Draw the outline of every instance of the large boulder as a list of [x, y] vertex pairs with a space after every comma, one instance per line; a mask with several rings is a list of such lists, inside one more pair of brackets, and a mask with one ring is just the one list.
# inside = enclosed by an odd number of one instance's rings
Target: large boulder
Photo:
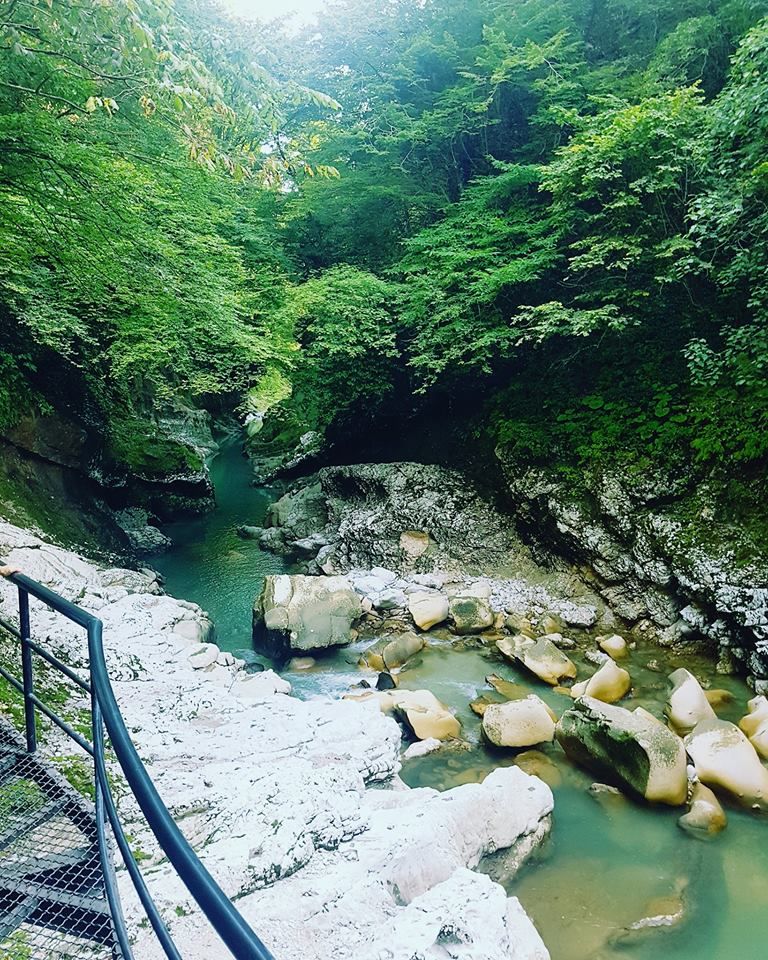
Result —
[[293, 651], [306, 651], [347, 644], [353, 640], [352, 626], [362, 615], [361, 601], [345, 577], [316, 577], [297, 575], [266, 576], [264, 587], [253, 608], [253, 638], [256, 649], [278, 659], [285, 658]]
[[742, 718], [739, 724], [742, 731], [746, 734], [761, 757], [768, 759], [768, 699], [764, 696], [758, 696], [748, 702], [748, 714]]
[[564, 678], [575, 679], [577, 672], [575, 664], [546, 636], [535, 640], [520, 633], [513, 638], [502, 638], [497, 643], [497, 647], [504, 656], [513, 661], [521, 664], [545, 682], [553, 686], [558, 685]]
[[418, 635], [410, 630], [397, 636], [383, 638], [364, 651], [360, 662], [377, 671], [389, 671], [401, 667], [411, 657], [422, 650], [425, 644], [423, 636]]
[[446, 620], [449, 613], [449, 605], [447, 597], [435, 591], [419, 591], [408, 595], [408, 608], [416, 626], [423, 630], [428, 630]]
[[574, 685], [571, 689], [571, 695], [575, 698], [583, 696], [591, 697], [606, 703], [613, 703], [619, 700], [627, 694], [631, 687], [631, 679], [629, 673], [618, 666], [612, 659], [607, 659], [590, 679]]
[[701, 720], [715, 719], [716, 715], [697, 679], [687, 669], [681, 668], [671, 673], [669, 677], [672, 686], [665, 709], [665, 713], [672, 727], [682, 735], [689, 733]]
[[602, 779], [617, 782], [630, 793], [652, 802], [679, 805], [685, 802], [687, 793], [686, 756], [682, 741], [660, 721], [640, 706], [633, 711], [603, 703], [593, 698], [583, 697], [564, 713], [556, 727], [556, 739], [573, 761], [595, 773]]
[[513, 700], [506, 703], [488, 705], [484, 711], [482, 725], [485, 736], [496, 746], [517, 748], [528, 747], [545, 742], [551, 742], [554, 738], [556, 716], [548, 706], [537, 695], [531, 695], [523, 699]]
[[460, 635], [477, 634], [492, 626], [494, 622], [494, 613], [491, 607], [489, 599], [485, 597], [469, 595], [453, 596], [449, 601], [449, 612], [454, 632]]
[[732, 723], [714, 718], [701, 721], [685, 739], [686, 748], [695, 766], [697, 775], [702, 782], [725, 794], [739, 804], [746, 807], [768, 811], [768, 770], [761, 763], [757, 752], [744, 733]]

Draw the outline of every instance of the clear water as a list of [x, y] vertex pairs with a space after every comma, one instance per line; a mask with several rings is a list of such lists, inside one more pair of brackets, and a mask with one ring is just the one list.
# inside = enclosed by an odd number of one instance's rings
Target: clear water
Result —
[[[555, 745], [543, 747], [536, 762], [556, 794], [551, 838], [514, 880], [506, 876], [503, 857], [489, 859], [484, 868], [519, 898], [538, 927], [555, 960], [768, 960], [768, 821], [729, 808], [727, 830], [706, 844], [685, 834], [675, 825], [681, 811], [643, 806], [619, 797], [595, 798], [588, 790], [593, 778], [570, 765]], [[238, 652], [250, 646], [251, 606], [265, 575], [286, 570], [280, 559], [237, 537], [235, 529], [241, 523], [260, 524], [273, 492], [250, 488], [251, 471], [235, 442], [227, 444], [211, 467], [219, 505], [213, 514], [167, 527], [177, 545], [157, 563], [172, 594], [199, 602], [214, 618], [220, 645]], [[433, 755], [404, 763], [402, 776], [410, 785], [443, 788], [481, 780], [495, 767], [515, 763], [516, 752], [491, 749], [480, 740], [480, 719], [469, 710], [469, 702], [480, 693], [493, 694], [484, 679], [491, 672], [535, 690], [559, 712], [571, 701], [519, 672], [486, 648], [439, 632], [400, 675], [401, 686], [411, 689], [428, 688], [458, 714], [467, 743], [465, 749], [444, 748]], [[685, 665], [707, 685], [730, 690], [734, 700], [718, 712], [731, 721], [742, 716], [751, 693], [738, 679], [716, 676], [709, 661], [640, 645], [626, 664], [633, 678], [635, 694], [626, 706], [643, 705], [660, 717], [665, 697], [667, 673]], [[297, 696], [341, 695], [362, 678], [376, 678], [356, 665], [365, 640], [351, 647], [328, 653], [308, 669], [285, 671]], [[676, 912], [684, 904], [686, 922], [671, 928], [650, 930], [634, 941], [616, 940], [622, 929], [645, 917]], [[575, 652], [581, 678], [594, 670]]]
[[216, 509], [201, 516], [168, 524], [163, 528], [175, 545], [167, 552], [153, 557], [153, 566], [165, 577], [167, 593], [199, 603], [210, 615], [216, 627], [216, 641], [222, 649], [234, 652], [252, 650], [251, 613], [254, 599], [259, 595], [265, 575], [285, 572], [288, 568], [281, 557], [261, 550], [257, 541], [241, 539], [236, 532], [239, 525], [262, 525], [267, 509], [277, 494], [275, 490], [251, 487], [253, 468], [242, 454], [240, 441], [233, 437], [223, 441], [220, 454], [211, 462], [211, 474], [216, 496]]

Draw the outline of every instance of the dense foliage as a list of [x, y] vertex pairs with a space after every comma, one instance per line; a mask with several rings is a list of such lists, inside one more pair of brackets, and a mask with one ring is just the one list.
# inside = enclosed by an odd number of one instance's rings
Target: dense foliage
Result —
[[331, 0], [315, 25], [296, 35], [274, 25], [237, 25], [217, 6], [192, 0], [0, 0], [0, 244], [0, 426], [8, 427], [25, 410], [73, 406], [103, 424], [112, 457], [134, 469], [146, 467], [146, 425], [160, 408], [186, 403], [262, 409], [280, 402], [299, 431], [451, 399], [484, 396], [486, 427], [522, 455], [589, 464], [622, 451], [636, 465], [689, 462], [704, 470], [731, 460], [758, 467], [768, 455], [768, 24], [760, 0]]
[[[152, 425], [156, 412], [184, 403], [196, 404], [247, 389], [270, 359], [284, 355], [287, 344], [271, 332], [268, 315], [285, 268], [276, 238], [270, 186], [282, 183], [300, 161], [299, 149], [286, 133], [286, 111], [307, 102], [331, 108], [327, 98], [291, 83], [278, 84], [254, 58], [262, 50], [206, 4], [151, 0], [118, 2], [53, 0], [3, 0], [0, 46], [0, 311], [0, 426], [9, 426], [28, 409], [62, 409], [105, 434], [108, 461], [136, 470], [171, 470], [193, 465], [185, 448], [165, 442]], [[280, 150], [264, 150], [280, 136]]]
[[[412, 391], [458, 396], [483, 389], [491, 399], [493, 429], [523, 454], [589, 463], [624, 450], [636, 462], [692, 460], [706, 466], [729, 458], [758, 464], [768, 452], [768, 317], [766, 310], [768, 143], [768, 24], [762, 4], [744, 0], [476, 0], [376, 5], [350, 0], [332, 5], [330, 15], [303, 42], [310, 55], [307, 82], [323, 87], [343, 104], [341, 116], [316, 120], [317, 157], [342, 171], [339, 181], [313, 183], [285, 199], [286, 227], [298, 261], [310, 275], [348, 264], [377, 272], [389, 281], [399, 306], [393, 321], [402, 367], [409, 370]], [[337, 284], [329, 293], [342, 313], [344, 292]], [[378, 366], [359, 376], [378, 377]]]

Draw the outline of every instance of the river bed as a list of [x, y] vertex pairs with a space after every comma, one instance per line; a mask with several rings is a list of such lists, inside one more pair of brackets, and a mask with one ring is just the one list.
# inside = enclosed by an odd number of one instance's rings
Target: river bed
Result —
[[[648, 807], [611, 794], [593, 794], [588, 790], [594, 779], [571, 765], [557, 745], [548, 745], [527, 760], [554, 787], [555, 807], [551, 837], [512, 882], [506, 880], [503, 857], [489, 859], [484, 868], [520, 900], [536, 924], [554, 960], [609, 960], [622, 957], [638, 960], [758, 960], [768, 957], [768, 821], [728, 808], [729, 826], [709, 843], [692, 838], [676, 826], [682, 810]], [[211, 514], [166, 526], [175, 547], [155, 560], [170, 594], [200, 603], [214, 619], [219, 646], [251, 659], [251, 607], [266, 575], [288, 570], [283, 560], [235, 534], [238, 524], [261, 524], [275, 492], [249, 486], [253, 472], [235, 442], [227, 442], [211, 466], [218, 507]], [[433, 754], [404, 762], [402, 777], [410, 785], [444, 789], [482, 779], [495, 767], [515, 763], [517, 752], [491, 748], [480, 739], [480, 720], [469, 708], [469, 702], [481, 693], [492, 693], [484, 678], [491, 672], [532, 689], [561, 714], [571, 701], [520, 672], [480, 643], [453, 638], [447, 631], [435, 631], [427, 648], [401, 673], [400, 686], [411, 689], [427, 688], [457, 713], [466, 743], [462, 748], [447, 746]], [[717, 712], [723, 719], [739, 720], [752, 693], [738, 678], [716, 676], [712, 662], [639, 643], [624, 664], [633, 677], [633, 696], [621, 704], [630, 708], [641, 704], [661, 717], [669, 672], [684, 665], [706, 686], [728, 689], [734, 699]], [[284, 671], [297, 696], [339, 695], [367, 675], [356, 664], [363, 643], [326, 654], [312, 669]], [[684, 923], [649, 928], [628, 937], [621, 931], [644, 918], [672, 914], [684, 910]], [[580, 679], [594, 670], [574, 651]], [[574, 634], [581, 646], [590, 642], [589, 635]]]

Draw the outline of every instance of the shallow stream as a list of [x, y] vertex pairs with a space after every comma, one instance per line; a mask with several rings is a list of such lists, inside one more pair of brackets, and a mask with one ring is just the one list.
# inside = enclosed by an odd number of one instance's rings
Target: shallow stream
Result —
[[[768, 956], [768, 820], [728, 808], [728, 829], [708, 843], [692, 838], [676, 826], [681, 810], [643, 806], [612, 794], [594, 794], [588, 791], [593, 778], [570, 765], [557, 745], [549, 745], [519, 761], [548, 781], [556, 794], [551, 838], [512, 881], [506, 882], [503, 856], [490, 859], [485, 868], [520, 899], [550, 949], [552, 960], [658, 960], [766, 960]], [[284, 561], [235, 534], [238, 524], [260, 524], [274, 492], [249, 487], [252, 471], [236, 443], [229, 443], [211, 465], [218, 509], [205, 516], [166, 527], [176, 546], [155, 561], [171, 594], [201, 603], [215, 621], [219, 645], [240, 655], [250, 650], [251, 607], [266, 574], [286, 571]], [[515, 751], [490, 748], [480, 740], [480, 720], [469, 708], [469, 702], [481, 693], [492, 694], [484, 678], [493, 673], [534, 690], [561, 713], [571, 701], [525, 675], [478, 642], [457, 639], [438, 630], [429, 645], [400, 675], [400, 686], [413, 689], [427, 688], [457, 713], [467, 744], [463, 749], [447, 746], [433, 754], [405, 762], [401, 776], [410, 785], [444, 789], [481, 779], [495, 767], [516, 762]], [[641, 704], [660, 717], [670, 671], [684, 665], [706, 686], [728, 690], [734, 699], [717, 711], [723, 719], [739, 720], [752, 693], [739, 679], [716, 675], [711, 661], [639, 644], [624, 663], [633, 678], [634, 695], [622, 704], [631, 708]], [[367, 675], [357, 665], [359, 650], [348, 648], [327, 655], [308, 670], [284, 672], [299, 697], [341, 693]], [[683, 910], [684, 921], [670, 926], [651, 926], [629, 936], [621, 931], [645, 918], [673, 915]], [[578, 665], [580, 680], [595, 670], [576, 650], [569, 654]], [[586, 646], [591, 638], [575, 631], [574, 638]]]

